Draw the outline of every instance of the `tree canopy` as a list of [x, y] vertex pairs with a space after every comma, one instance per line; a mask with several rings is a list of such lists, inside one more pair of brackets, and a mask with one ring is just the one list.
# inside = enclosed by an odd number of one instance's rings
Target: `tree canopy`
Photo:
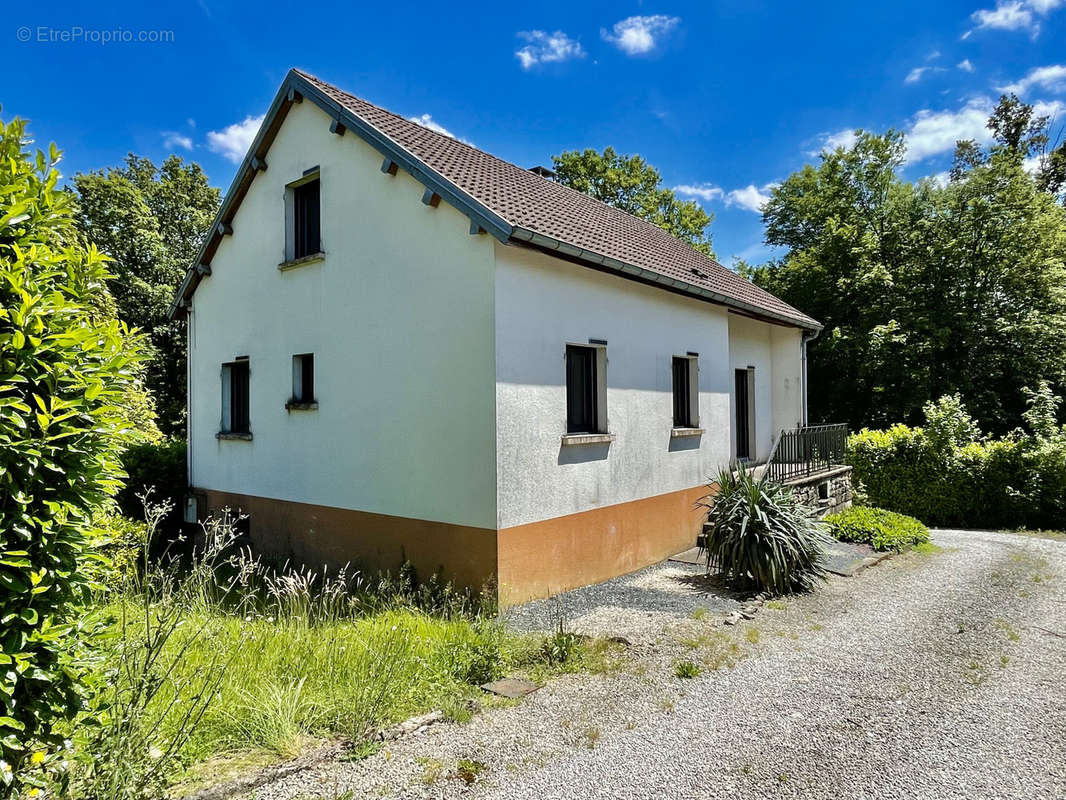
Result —
[[907, 148], [903, 135], [893, 130], [880, 135], [860, 131], [853, 146], [824, 153], [818, 166], [808, 165], [778, 185], [764, 211], [767, 243], [788, 248], [783, 258], [748, 271], [756, 282], [825, 323], [822, 336], [810, 345], [809, 392], [812, 419], [846, 421], [855, 426], [920, 421], [922, 405], [945, 394], [958, 393], [987, 430], [1002, 431], [1025, 410], [1025, 388], [1046, 379], [1060, 394], [1066, 382], [1066, 211], [1057, 203], [1056, 150], [1047, 151], [1047, 120], [1034, 117], [1031, 107], [1004, 96], [988, 123], [995, 142], [985, 150], [972, 141], [959, 143], [949, 180], [943, 185], [929, 178], [910, 183], [899, 176]]
[[662, 177], [658, 170], [638, 155], [621, 155], [608, 146], [601, 154], [592, 148], [581, 151], [567, 151], [552, 157], [557, 180], [567, 186], [651, 222], [709, 256], [714, 257], [709, 227], [714, 216], [706, 213], [697, 202], [679, 200], [673, 191], [662, 186]]
[[166, 314], [177, 287], [198, 250], [220, 202], [219, 190], [210, 186], [200, 166], [170, 155], [159, 168], [148, 159], [130, 154], [122, 166], [75, 175], [74, 182], [79, 207], [78, 224], [85, 238], [113, 259], [109, 287], [115, 299], [120, 320], [147, 333], [152, 352], [146, 371], [146, 383], [155, 398], [160, 429], [169, 434], [181, 434], [184, 430], [186, 396], [185, 339], [181, 324], [168, 321]]

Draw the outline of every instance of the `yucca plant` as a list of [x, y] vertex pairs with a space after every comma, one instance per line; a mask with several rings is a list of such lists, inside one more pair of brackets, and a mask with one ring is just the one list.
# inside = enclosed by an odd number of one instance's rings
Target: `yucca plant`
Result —
[[790, 489], [780, 484], [756, 477], [752, 471], [742, 466], [735, 471], [724, 468], [717, 477], [717, 491], [706, 505], [709, 512], [704, 545], [708, 572], [719, 572], [730, 582], [745, 589], [766, 591], [775, 595], [810, 590], [817, 581], [826, 579], [826, 549], [832, 542], [822, 524], [813, 517], [812, 511], [797, 500]]

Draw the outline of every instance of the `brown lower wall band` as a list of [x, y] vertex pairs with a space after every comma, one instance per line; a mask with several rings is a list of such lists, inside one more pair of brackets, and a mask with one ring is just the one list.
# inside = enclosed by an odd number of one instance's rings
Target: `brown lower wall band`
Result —
[[697, 502], [709, 494], [708, 486], [694, 488], [603, 507], [547, 520], [501, 529], [498, 536], [498, 568], [500, 603], [507, 605], [554, 594], [567, 589], [599, 582], [640, 569], [694, 546], [706, 513]]
[[705, 515], [697, 502], [709, 493], [706, 485], [508, 528], [501, 531], [203, 489], [211, 514], [227, 507], [248, 515], [251, 540], [258, 554], [315, 566], [326, 564], [335, 568], [349, 564], [366, 571], [395, 570], [405, 561], [410, 561], [421, 578], [438, 572], [459, 586], [479, 590], [492, 580], [498, 580], [500, 604], [513, 604], [602, 581], [640, 569], [693, 546]]
[[394, 570], [409, 560], [422, 580], [437, 572], [459, 586], [478, 590], [497, 573], [496, 530], [352, 510], [205, 489], [209, 512], [215, 512], [228, 507], [248, 515], [250, 535], [256, 552], [269, 556], [315, 566], [326, 564], [336, 569], [346, 564], [365, 571]]

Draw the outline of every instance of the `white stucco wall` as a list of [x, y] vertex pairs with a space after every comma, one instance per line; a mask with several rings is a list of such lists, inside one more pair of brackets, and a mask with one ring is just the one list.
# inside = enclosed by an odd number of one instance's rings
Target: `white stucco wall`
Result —
[[776, 437], [782, 429], [792, 428], [801, 422], [802, 414], [801, 333], [799, 329], [780, 326], [769, 326], [771, 330], [772, 408], [772, 436]]
[[[795, 426], [801, 417], [800, 350], [800, 330], [762, 322], [731, 313], [729, 320], [730, 381], [733, 381], [733, 370], [754, 367], [755, 415], [755, 461], [763, 461], [768, 458], [775, 439], [782, 429]], [[731, 433], [731, 454], [736, 452], [736, 430]], [[730, 420], [735, 419], [735, 409], [731, 403]]]
[[[329, 118], [311, 102], [293, 106], [267, 156], [268, 169], [256, 177], [233, 222], [234, 234], [224, 239], [212, 262], [213, 273], [196, 290], [189, 322], [190, 388], [190, 480], [195, 487], [481, 527], [492, 527], [496, 520], [494, 403], [493, 244], [489, 236], [469, 236], [469, 220], [443, 202], [435, 209], [420, 203], [424, 187], [402, 171], [393, 178], [380, 172], [381, 156], [351, 132], [341, 137], [329, 133]], [[316, 164], [321, 167], [322, 247], [325, 261], [281, 273], [277, 267], [284, 254], [284, 187]], [[244, 354], [250, 357], [251, 441], [220, 441], [220, 365]], [[318, 411], [285, 411], [292, 386], [292, 354], [314, 352]]]
[[[730, 457], [729, 321], [727, 312], [720, 307], [568, 263], [531, 250], [497, 244], [496, 249], [496, 317], [498, 522], [502, 528], [694, 487], [707, 482]], [[566, 428], [565, 343], [587, 343], [590, 338], [607, 340], [607, 402], [609, 429], [617, 438], [609, 445], [561, 446], [561, 437]], [[672, 439], [672, 356], [699, 352], [700, 424], [707, 432], [700, 438]]]

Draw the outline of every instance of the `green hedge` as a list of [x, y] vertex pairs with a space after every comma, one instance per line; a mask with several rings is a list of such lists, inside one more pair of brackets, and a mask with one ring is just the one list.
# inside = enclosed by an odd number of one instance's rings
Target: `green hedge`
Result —
[[860, 506], [855, 506], [838, 513], [827, 516], [824, 521], [829, 525], [830, 533], [840, 541], [871, 544], [876, 551], [894, 550], [901, 551], [918, 544], [929, 543], [929, 532], [925, 525], [915, 518], [883, 509]]
[[914, 516], [928, 524], [940, 526], [1061, 528], [1066, 520], [1066, 436], [1059, 428], [1044, 436], [1018, 430], [1001, 439], [979, 438], [975, 441], [955, 441], [927, 424], [926, 428], [897, 425], [887, 430], [864, 430], [848, 438], [847, 461], [853, 468], [853, 478], [865, 488], [869, 504]]
[[123, 467], [128, 476], [124, 487], [116, 497], [120, 510], [128, 517], [143, 521], [144, 514], [141, 500], [138, 496], [148, 488], [152, 489], [152, 502], [170, 501], [174, 506], [161, 528], [168, 532], [177, 529], [181, 520], [183, 499], [187, 486], [186, 443], [184, 439], [172, 438], [154, 442], [137, 443], [126, 450], [122, 458]]

